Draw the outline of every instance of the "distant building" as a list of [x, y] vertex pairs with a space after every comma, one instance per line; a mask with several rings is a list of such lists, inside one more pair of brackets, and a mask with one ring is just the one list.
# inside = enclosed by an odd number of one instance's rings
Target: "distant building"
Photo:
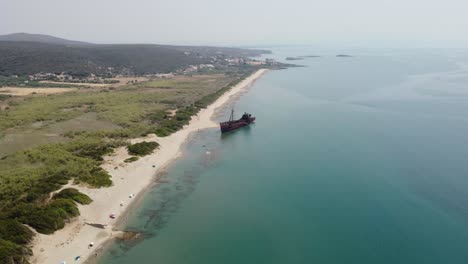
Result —
[[253, 60], [252, 61], [248, 61], [247, 64], [257, 66], [263, 65], [267, 64], [263, 61]]
[[38, 74], [30, 75], [29, 78], [31, 80], [48, 80], [57, 79], [57, 75], [53, 73], [36, 73]]
[[190, 65], [190, 66], [184, 69], [183, 72], [184, 74], [196, 72], [198, 69], [198, 67], [194, 65]]
[[265, 58], [265, 63], [269, 65], [276, 65], [277, 63], [277, 61], [273, 59], [269, 58], [267, 58], [266, 60]]
[[174, 77], [174, 74], [172, 73], [168, 73], [166, 74], [158, 74], [150, 75], [149, 77], [164, 78], [170, 78]]
[[211, 68], [215, 68], [215, 66], [211, 64], [200, 64], [199, 66], [198, 64], [198, 69]]
[[240, 65], [243, 60], [239, 58], [231, 58], [229, 59], [225, 59], [225, 62], [226, 60], [229, 64], [230, 65]]

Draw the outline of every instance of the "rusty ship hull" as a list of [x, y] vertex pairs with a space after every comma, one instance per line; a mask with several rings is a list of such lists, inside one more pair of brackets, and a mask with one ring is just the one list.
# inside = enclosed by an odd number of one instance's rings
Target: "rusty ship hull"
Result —
[[232, 131], [240, 128], [246, 126], [250, 125], [250, 124], [255, 122], [256, 118], [247, 113], [244, 113], [242, 117], [238, 120], [234, 120], [234, 112], [232, 109], [231, 113], [230, 120], [225, 122], [221, 122], [220, 125], [221, 132], [224, 133]]

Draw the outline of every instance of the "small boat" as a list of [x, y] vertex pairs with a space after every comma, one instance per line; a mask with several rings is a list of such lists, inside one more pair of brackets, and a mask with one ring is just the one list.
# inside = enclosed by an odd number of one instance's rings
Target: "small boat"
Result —
[[254, 122], [256, 118], [251, 116], [252, 115], [248, 113], [244, 113], [240, 119], [236, 120], [234, 120], [234, 109], [232, 109], [229, 121], [223, 122], [220, 123], [220, 128], [222, 133], [228, 132], [249, 125]]

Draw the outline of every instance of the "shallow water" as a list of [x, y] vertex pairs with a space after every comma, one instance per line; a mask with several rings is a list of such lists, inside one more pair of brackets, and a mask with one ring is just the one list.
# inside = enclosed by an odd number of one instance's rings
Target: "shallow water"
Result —
[[[257, 124], [223, 137], [216, 129], [197, 133], [186, 147], [185, 156], [168, 169], [167, 182], [149, 190], [140, 206], [131, 213], [126, 229], [144, 232], [146, 238], [135, 243], [115, 243], [100, 257], [99, 264], [156, 263], [173, 264], [206, 263], [465, 263], [468, 258], [468, 102], [468, 53], [460, 50], [394, 51], [367, 51], [351, 50], [353, 58], [337, 58], [333, 55], [344, 52], [319, 51], [302, 47], [274, 49], [276, 57], [320, 54], [324, 57], [295, 61], [308, 67], [269, 72], [235, 103], [235, 110], [252, 112], [257, 118]], [[225, 119], [229, 114], [227, 108], [222, 115]]]

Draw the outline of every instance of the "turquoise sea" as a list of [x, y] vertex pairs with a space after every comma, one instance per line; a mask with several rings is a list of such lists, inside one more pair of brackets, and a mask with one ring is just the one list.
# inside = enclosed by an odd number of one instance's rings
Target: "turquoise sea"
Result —
[[[307, 47], [279, 47], [269, 57], [283, 59], [288, 56], [317, 55], [322, 56], [293, 62], [307, 66], [269, 72], [238, 100], [224, 110], [217, 119], [228, 119], [230, 107], [234, 106], [238, 115], [247, 110], [257, 117], [257, 124], [222, 137], [218, 130], [207, 130], [194, 135], [185, 148], [185, 155], [167, 170], [166, 182], [150, 189], [139, 206], [131, 212], [126, 229], [144, 233], [144, 238], [135, 242], [115, 243], [100, 256], [99, 264], [159, 263], [164, 264], [305, 263], [332, 264], [355, 263], [428, 264], [433, 263], [468, 264], [468, 50], [319, 50]], [[336, 58], [339, 53], [352, 54], [351, 58]]]

